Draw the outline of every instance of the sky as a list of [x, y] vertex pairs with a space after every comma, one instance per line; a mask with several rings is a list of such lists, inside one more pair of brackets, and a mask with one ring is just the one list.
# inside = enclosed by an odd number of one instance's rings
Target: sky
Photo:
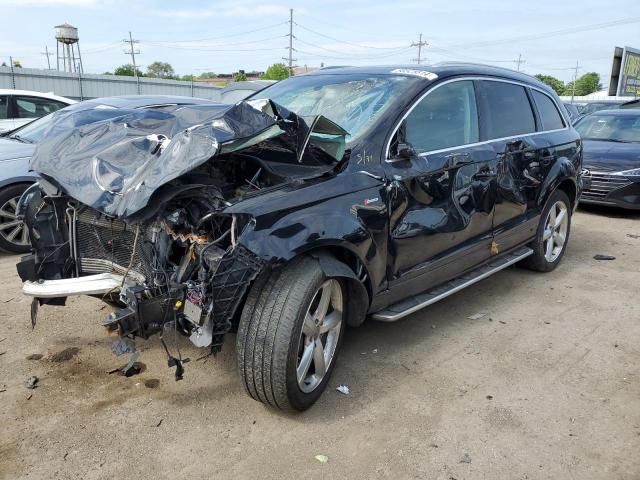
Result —
[[[417, 43], [420, 32], [428, 45], [422, 49], [423, 63], [462, 61], [491, 64], [517, 69], [516, 59], [521, 58], [520, 70], [530, 74], [544, 73], [569, 82], [573, 77], [577, 62], [579, 75], [592, 71], [599, 73], [605, 88], [608, 83], [614, 46], [640, 47], [640, 18], [627, 13], [637, 11], [637, 0], [616, 0], [615, 7], [601, 0], [544, 0], [528, 1], [508, 0], [460, 1], [402, 0], [386, 1], [364, 0], [283, 1], [260, 0], [182, 1], [120, 0], [0, 0], [2, 27], [0, 34], [0, 60], [7, 62], [10, 55], [25, 67], [47, 68], [45, 46], [55, 53], [54, 26], [67, 21], [78, 28], [84, 70], [88, 73], [112, 72], [117, 66], [131, 62], [123, 42], [131, 30], [140, 54], [135, 58], [143, 70], [154, 61], [170, 62], [177, 74], [232, 73], [240, 69], [261, 71], [288, 55], [289, 9], [294, 9], [293, 41], [295, 64], [301, 66], [414, 64], [419, 51], [411, 43]], [[55, 57], [50, 58], [55, 69]]]

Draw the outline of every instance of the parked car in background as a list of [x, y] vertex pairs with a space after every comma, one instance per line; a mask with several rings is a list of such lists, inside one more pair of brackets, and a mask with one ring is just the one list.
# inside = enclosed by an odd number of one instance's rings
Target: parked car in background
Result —
[[577, 106], [574, 104], [569, 103], [565, 102], [563, 104], [567, 111], [569, 115], [570, 121], [573, 123], [579, 118], [582, 116], [579, 112]]
[[34, 120], [72, 104], [77, 102], [71, 99], [47, 93], [43, 93], [32, 91], [9, 89], [0, 89], [0, 133], [13, 130]]
[[[29, 162], [36, 146], [39, 142], [52, 120], [52, 113], [6, 134], [0, 138], [0, 250], [15, 253], [21, 253], [29, 251], [30, 245], [27, 232], [22, 222], [16, 218], [16, 206], [18, 200], [29, 185], [37, 181], [37, 175], [29, 170]], [[169, 110], [180, 105], [203, 104], [210, 104], [214, 102], [198, 98], [177, 96], [150, 95], [146, 96], [131, 96], [100, 98], [86, 101], [66, 108], [77, 109], [127, 109], [152, 108], [156, 110]]]
[[583, 181], [584, 186], [580, 203], [591, 204], [610, 205], [630, 209], [640, 209], [640, 109], [619, 109], [599, 111], [584, 117], [576, 123], [575, 127], [583, 139], [584, 161]]
[[626, 102], [623, 100], [608, 100], [606, 101], [592, 101], [585, 103], [579, 104], [575, 104], [581, 116], [582, 115], [587, 115], [594, 112], [602, 110], [611, 110], [620, 108], [620, 106]]
[[[137, 354], [132, 339], [160, 334], [167, 325], [189, 338], [195, 346], [219, 352], [231, 330], [237, 328], [236, 346], [239, 374], [249, 396], [282, 410], [306, 410], [320, 397], [334, 368], [347, 326], [360, 326], [367, 316], [392, 323], [518, 262], [545, 273], [559, 265], [568, 243], [572, 215], [580, 191], [581, 143], [554, 91], [532, 77], [505, 69], [463, 64], [444, 64], [436, 66], [348, 67], [327, 69], [285, 79], [236, 104], [184, 106], [169, 112], [131, 111], [95, 125], [80, 125], [105, 109], [59, 112], [30, 162], [43, 179], [24, 194], [19, 207], [31, 234], [33, 252], [17, 263], [25, 294], [32, 297], [32, 322], [41, 304], [64, 305], [67, 296], [90, 295], [119, 305], [102, 325], [120, 336], [114, 351]], [[184, 361], [163, 344], [177, 380], [182, 378]]]

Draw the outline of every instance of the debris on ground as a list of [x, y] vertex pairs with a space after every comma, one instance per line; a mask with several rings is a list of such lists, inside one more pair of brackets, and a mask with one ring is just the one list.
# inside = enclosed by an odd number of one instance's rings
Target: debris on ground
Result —
[[38, 360], [42, 359], [43, 355], [41, 354], [31, 354], [27, 356], [26, 359], [31, 361], [34, 360]]
[[0, 351], [0, 356], [4, 355], [5, 353], [6, 355], [6, 351], [2, 351], [1, 353]]
[[6, 338], [6, 337], [2, 338], [1, 337], [0, 342], [2, 342], [7, 339]]
[[340, 385], [335, 389], [339, 392], [345, 395], [348, 395], [350, 392], [350, 390], [348, 386], [346, 385]]
[[144, 381], [144, 385], [148, 388], [152, 388], [151, 389], [157, 388], [160, 384], [160, 380], [158, 379], [148, 379]]
[[373, 349], [372, 352], [374, 354], [376, 354], [378, 351], [378, 349]]
[[56, 363], [62, 363], [70, 360], [74, 357], [80, 352], [80, 348], [76, 347], [71, 347], [63, 349], [62, 351], [54, 353], [49, 356], [49, 361]]
[[500, 320], [499, 319], [499, 323], [504, 324], [508, 323], [507, 322]]
[[491, 395], [486, 395], [486, 399], [491, 400], [493, 399], [493, 396]]
[[487, 314], [480, 312], [468, 316], [468, 319], [473, 320], [477, 320], [485, 316]]
[[162, 424], [163, 420], [163, 418], [160, 418], [158, 422], [155, 425], [156, 428], [160, 426]]
[[6, 390], [6, 385], [3, 385], [0, 389], [0, 393], [6, 392], [7, 388]]
[[35, 389], [37, 386], [39, 379], [37, 376], [31, 376], [25, 383], [25, 387], [28, 389]]
[[470, 464], [471, 463], [471, 459], [469, 455], [466, 452], [460, 460], [460, 463], [466, 463]]
[[325, 464], [326, 463], [328, 462], [329, 458], [325, 455], [320, 454], [315, 456], [315, 459], [321, 463]]
[[611, 260], [615, 260], [616, 258], [615, 256], [600, 254], [596, 254], [593, 258], [596, 260], [604, 260], [606, 261]]
[[31, 393], [27, 395], [26, 398], [27, 401], [31, 399], [33, 397], [33, 393], [32, 395]]
[[7, 300], [3, 300], [2, 303], [8, 303], [15, 299], [15, 297], [13, 297]]
[[628, 237], [635, 239], [640, 239], [640, 235], [632, 234], [627, 234], [627, 238]]

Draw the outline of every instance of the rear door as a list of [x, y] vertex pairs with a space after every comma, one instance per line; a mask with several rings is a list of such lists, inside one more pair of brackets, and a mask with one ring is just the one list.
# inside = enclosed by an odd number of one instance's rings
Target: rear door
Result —
[[[478, 109], [475, 94], [475, 81], [468, 79], [459, 79], [436, 86], [414, 105], [405, 118], [392, 145], [391, 159], [387, 165], [387, 175], [392, 181], [390, 187], [390, 251], [388, 268], [391, 274], [390, 287], [401, 296], [408, 296], [450, 279], [489, 258], [495, 197], [495, 153], [491, 146], [479, 143]], [[406, 149], [411, 146], [415, 153], [401, 157], [399, 150]]]
[[538, 212], [534, 211], [536, 195], [541, 183], [537, 174], [544, 155], [549, 155], [537, 133], [541, 129], [535, 114], [535, 107], [529, 89], [526, 85], [511, 81], [494, 79], [484, 79], [478, 82], [478, 99], [481, 122], [481, 137], [491, 145], [496, 158], [497, 182], [495, 213], [493, 218], [495, 239], [494, 254], [517, 246], [530, 238], [535, 234]]

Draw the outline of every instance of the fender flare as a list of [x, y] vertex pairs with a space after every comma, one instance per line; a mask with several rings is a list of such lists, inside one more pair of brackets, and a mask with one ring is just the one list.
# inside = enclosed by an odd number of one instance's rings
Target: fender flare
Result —
[[348, 314], [347, 317], [347, 325], [354, 327], [360, 326], [364, 322], [369, 306], [370, 301], [368, 292], [366, 288], [351, 269], [345, 264], [326, 251], [319, 250], [310, 252], [307, 254], [317, 260], [326, 277], [336, 277], [344, 279], [347, 287], [346, 304]]

